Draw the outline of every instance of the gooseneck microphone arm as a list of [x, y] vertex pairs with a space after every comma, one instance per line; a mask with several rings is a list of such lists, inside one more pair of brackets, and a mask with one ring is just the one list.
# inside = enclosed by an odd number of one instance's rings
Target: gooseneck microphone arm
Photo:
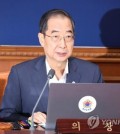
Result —
[[30, 130], [34, 130], [34, 113], [36, 109], [37, 105], [38, 107], [38, 103], [39, 103], [42, 96], [46, 88], [47, 84], [48, 84], [50, 79], [52, 79], [55, 73], [56, 72], [52, 69], [51, 69], [48, 74], [46, 83], [45, 84], [38, 98], [37, 102], [36, 102], [34, 107], [32, 111], [32, 115], [31, 124]]

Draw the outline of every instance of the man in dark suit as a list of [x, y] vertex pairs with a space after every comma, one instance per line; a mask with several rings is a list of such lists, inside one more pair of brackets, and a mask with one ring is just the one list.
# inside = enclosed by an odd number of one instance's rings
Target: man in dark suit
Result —
[[[42, 16], [40, 23], [40, 31], [38, 34], [39, 41], [44, 49], [45, 55], [32, 60], [21, 63], [12, 67], [8, 80], [1, 107], [0, 118], [9, 121], [23, 120], [27, 119], [31, 120], [31, 116], [32, 110], [44, 85], [47, 79], [47, 75], [50, 69], [55, 69], [55, 76], [48, 82], [51, 83], [79, 83], [102, 83], [102, 76], [97, 65], [86, 61], [71, 57], [73, 49], [74, 43], [74, 23], [70, 15], [63, 10], [55, 9], [47, 12]], [[39, 123], [44, 123], [46, 120], [46, 114], [47, 110], [48, 98], [49, 85], [48, 85], [34, 114], [34, 122]]]

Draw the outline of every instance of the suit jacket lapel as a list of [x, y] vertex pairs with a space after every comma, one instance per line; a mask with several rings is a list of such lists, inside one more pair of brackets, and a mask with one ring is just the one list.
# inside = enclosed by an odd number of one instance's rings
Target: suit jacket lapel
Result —
[[69, 83], [79, 83], [80, 81], [80, 77], [81, 77], [77, 70], [78, 70], [78, 68], [71, 58], [68, 60], [69, 72], [67, 75], [67, 79], [66, 82]]
[[[39, 84], [35, 86], [37, 87], [35, 88], [39, 88], [39, 95], [42, 90], [47, 80], [47, 75], [45, 61], [45, 56], [42, 57], [41, 56], [38, 62], [37, 62], [35, 67], [36, 71], [36, 78], [37, 76], [36, 80], [37, 80]], [[46, 112], [48, 100], [48, 96], [47, 98], [49, 90], [49, 86], [47, 84], [47, 86], [43, 94], [44, 94], [41, 99], [40, 104], [42, 108], [44, 111], [41, 112]]]
[[39, 81], [41, 85], [42, 88], [45, 83], [47, 79], [47, 75], [45, 63], [45, 57], [40, 57], [40, 58], [36, 64], [35, 67], [38, 78]]

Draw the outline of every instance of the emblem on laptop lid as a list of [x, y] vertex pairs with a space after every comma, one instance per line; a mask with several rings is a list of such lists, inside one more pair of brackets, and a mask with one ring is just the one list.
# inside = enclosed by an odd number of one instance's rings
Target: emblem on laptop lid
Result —
[[81, 111], [85, 113], [89, 113], [93, 111], [96, 107], [97, 103], [95, 98], [91, 96], [86, 96], [82, 97], [79, 101], [78, 106], [80, 110]]

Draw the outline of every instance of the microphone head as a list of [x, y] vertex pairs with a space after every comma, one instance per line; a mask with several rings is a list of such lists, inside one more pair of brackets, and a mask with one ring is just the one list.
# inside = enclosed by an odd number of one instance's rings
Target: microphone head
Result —
[[50, 69], [49, 73], [48, 74], [48, 79], [52, 79], [55, 74], [55, 70], [54, 69]]

